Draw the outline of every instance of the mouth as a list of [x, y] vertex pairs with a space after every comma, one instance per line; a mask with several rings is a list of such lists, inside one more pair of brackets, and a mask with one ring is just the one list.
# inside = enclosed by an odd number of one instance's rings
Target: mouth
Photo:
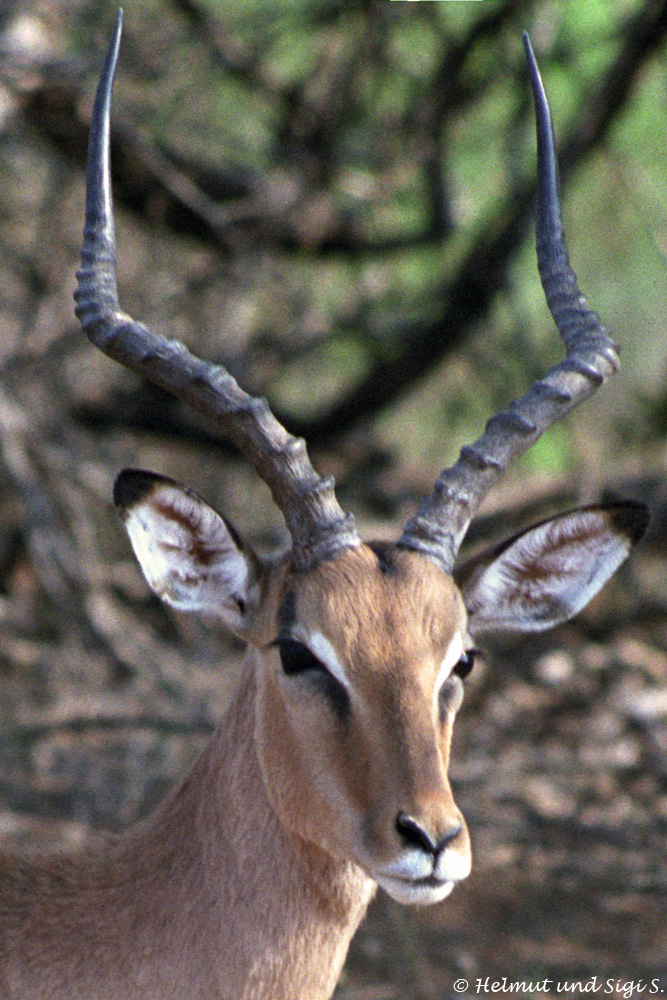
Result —
[[368, 866], [367, 870], [381, 888], [385, 890], [390, 897], [401, 904], [421, 906], [432, 905], [440, 902], [450, 895], [455, 885], [469, 875], [471, 866], [470, 851], [456, 852], [448, 850], [443, 851], [434, 866], [433, 861], [423, 850], [411, 849], [402, 852], [390, 862], [379, 865]]
[[445, 899], [450, 894], [456, 883], [450, 879], [442, 879], [432, 874], [423, 878], [411, 879], [392, 876], [376, 876], [376, 880], [382, 889], [386, 891], [391, 898], [404, 905], [414, 905], [419, 906], [432, 905]]

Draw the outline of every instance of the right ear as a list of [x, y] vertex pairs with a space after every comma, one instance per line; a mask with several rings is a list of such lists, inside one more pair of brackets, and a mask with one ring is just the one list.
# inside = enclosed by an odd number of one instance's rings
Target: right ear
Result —
[[230, 523], [190, 490], [165, 477], [149, 472], [129, 469], [121, 472], [114, 486], [114, 501], [123, 519], [135, 553], [149, 586], [166, 603], [179, 610], [212, 613], [222, 618], [233, 631], [241, 632], [248, 607], [257, 605], [260, 564], [254, 553], [240, 538]]
[[502, 544], [475, 557], [456, 571], [455, 578], [461, 590], [468, 614], [468, 628], [473, 638], [489, 632], [514, 632], [541, 631], [562, 623], [577, 614], [597, 593], [628, 555], [632, 547], [643, 535], [648, 523], [648, 510], [644, 504], [629, 501], [581, 508], [562, 514], [523, 531]]

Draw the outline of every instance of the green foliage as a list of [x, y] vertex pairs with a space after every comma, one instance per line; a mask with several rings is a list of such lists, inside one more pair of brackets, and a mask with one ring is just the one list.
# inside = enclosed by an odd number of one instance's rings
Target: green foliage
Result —
[[[281, 401], [295, 418], [310, 419], [405, 350], [413, 335], [441, 321], [460, 270], [511, 219], [534, 176], [533, 124], [520, 31], [530, 29], [551, 99], [560, 149], [575, 149], [577, 166], [566, 174], [564, 197], [568, 242], [583, 287], [622, 343], [628, 374], [624, 419], [636, 385], [658, 398], [664, 393], [667, 225], [667, 169], [663, 149], [667, 126], [657, 7], [635, 0], [593, 0], [585, 4], [552, 0], [474, 3], [336, 2], [332, 0], [137, 0], [126, 11], [126, 33], [114, 107], [126, 130], [179, 164], [176, 191], [183, 180], [205, 194], [203, 222], [212, 222], [207, 278], [194, 234], [187, 235], [192, 263], [173, 276], [180, 290], [165, 311], [179, 310], [184, 335], [196, 339], [204, 313], [214, 325], [204, 335], [227, 360], [245, 351], [248, 388]], [[519, 394], [560, 352], [539, 285], [531, 240], [503, 252], [509, 261], [482, 313], [442, 331], [442, 346], [431, 361], [367, 413], [381, 435], [411, 406], [429, 424], [430, 393], [438, 392], [455, 440], [479, 433], [485, 412]], [[85, 52], [93, 84], [116, 4], [78, 2], [65, 22], [69, 53]], [[628, 97], [609, 109], [610, 125], [598, 128], [595, 116], [610, 102], [614, 66], [634, 30], [647, 52], [635, 54]], [[178, 233], [160, 217], [160, 199], [152, 200], [140, 221], [161, 233], [171, 258], [178, 259]], [[581, 452], [566, 438], [536, 451], [532, 462], [564, 466]], [[442, 414], [418, 437], [425, 456], [436, 450]], [[608, 452], [617, 451], [613, 413], [603, 414]], [[148, 267], [168, 269], [155, 245]], [[656, 18], [655, 40], [638, 28]]]

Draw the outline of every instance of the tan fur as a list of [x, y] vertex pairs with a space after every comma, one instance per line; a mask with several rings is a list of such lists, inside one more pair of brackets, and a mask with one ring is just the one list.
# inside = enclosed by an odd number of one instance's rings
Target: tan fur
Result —
[[[349, 944], [378, 883], [402, 903], [432, 903], [444, 897], [470, 870], [470, 843], [465, 823], [454, 802], [447, 772], [453, 721], [463, 690], [455, 668], [472, 636], [505, 621], [513, 630], [542, 628], [571, 616], [608, 578], [643, 531], [647, 515], [636, 506], [577, 510], [527, 531], [463, 569], [459, 586], [429, 559], [399, 548], [360, 545], [297, 575], [289, 558], [263, 565], [209, 507], [169, 481], [143, 474], [124, 516], [142, 566], [154, 586], [190, 608], [214, 608], [249, 643], [244, 676], [222, 724], [188, 776], [149, 820], [78, 855], [46, 857], [36, 862], [0, 854], [0, 1000], [325, 1000], [333, 993]], [[283, 656], [296, 645], [308, 665], [295, 670]]]
[[254, 751], [253, 726], [254, 676], [249, 671], [216, 736], [186, 780], [144, 825], [77, 856], [51, 857], [23, 869], [14, 857], [0, 858], [0, 997], [24, 1000], [180, 1000], [184, 997], [235, 1000], [320, 1000], [332, 994], [351, 939], [372, 894], [374, 884], [352, 863], [336, 860], [284, 831], [268, 805]]
[[[391, 858], [397, 849], [393, 818], [401, 810], [421, 819], [436, 833], [463, 819], [454, 804], [447, 776], [452, 719], [442, 728], [436, 715], [435, 684], [441, 661], [455, 628], [465, 628], [465, 608], [451, 579], [419, 555], [396, 551], [396, 573], [384, 576], [372, 551], [364, 545], [336, 560], [324, 563], [299, 583], [296, 619], [327, 636], [338, 652], [352, 684], [353, 722], [346, 740], [340, 740], [335, 719], [304, 693], [302, 698], [282, 676], [275, 656], [274, 668], [263, 672], [259, 692], [260, 756], [272, 802], [287, 827], [297, 829], [334, 855], [357, 858], [362, 864]], [[464, 826], [462, 851], [469, 850]]]
[[[434, 709], [434, 683], [449, 634], [466, 616], [458, 592], [448, 577], [419, 557], [399, 552], [395, 575], [382, 576], [375, 555], [364, 546], [320, 567], [301, 580], [285, 580], [285, 564], [274, 567], [264, 581], [262, 604], [245, 630], [253, 636], [246, 674], [218, 732], [189, 775], [149, 820], [76, 856], [52, 856], [23, 865], [13, 856], [0, 856], [0, 997], [4, 1000], [182, 1000], [323, 1000], [332, 994], [351, 939], [375, 889], [366, 864], [389, 859], [398, 847], [392, 818], [399, 807], [423, 816], [435, 829], [457, 814], [446, 773], [451, 724], [439, 728]], [[354, 713], [348, 737], [341, 742], [338, 722], [304, 691], [295, 696], [281, 680], [277, 651], [265, 647], [275, 637], [277, 605], [287, 587], [297, 586], [297, 619], [305, 627], [324, 631], [339, 650], [354, 687]]]
[[[148, 821], [81, 854], [30, 861], [0, 854], [0, 1000], [324, 1000], [331, 996], [355, 930], [378, 883], [401, 903], [435, 903], [470, 871], [470, 843], [465, 823], [454, 802], [447, 772], [453, 718], [461, 699], [470, 638], [502, 627], [523, 631], [547, 628], [577, 613], [621, 563], [646, 526], [646, 511], [637, 505], [589, 508], [531, 529], [462, 571], [460, 591], [448, 573], [472, 514], [509, 461], [617, 367], [613, 344], [578, 294], [549, 194], [556, 187], [554, 150], [540, 147], [539, 184], [545, 209], [538, 214], [542, 278], [556, 323], [576, 307], [580, 331], [567, 324], [568, 360], [547, 372], [538, 404], [534, 390], [489, 422], [485, 434], [444, 472], [395, 547], [365, 546], [334, 497], [332, 483], [317, 476], [300, 443], [271, 417], [264, 402], [249, 399], [226, 372], [203, 365], [181, 345], [157, 337], [122, 313], [116, 297], [107, 143], [110, 96], [123, 19], [120, 11], [95, 102], [87, 193], [87, 218], [77, 292], [77, 314], [93, 344], [211, 417], [253, 462], [284, 515], [294, 546], [291, 556], [268, 567], [256, 558], [228, 523], [191, 492], [164, 477], [134, 469], [120, 474], [113, 492], [147, 581], [162, 598], [178, 609], [219, 614], [248, 644], [245, 674], [224, 721], [191, 772]], [[541, 135], [550, 133], [548, 108], [530, 46], [525, 35]]]

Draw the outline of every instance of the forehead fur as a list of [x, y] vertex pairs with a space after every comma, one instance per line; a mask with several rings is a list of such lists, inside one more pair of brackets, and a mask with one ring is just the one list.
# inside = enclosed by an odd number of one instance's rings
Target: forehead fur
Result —
[[462, 600], [453, 580], [434, 564], [418, 554], [391, 546], [377, 546], [370, 544], [346, 551], [334, 560], [326, 561], [299, 580], [294, 607], [295, 620], [310, 630], [319, 630], [329, 639], [351, 667], [356, 664], [381, 667], [421, 655], [430, 655], [446, 648], [456, 630], [465, 626], [465, 612]]

